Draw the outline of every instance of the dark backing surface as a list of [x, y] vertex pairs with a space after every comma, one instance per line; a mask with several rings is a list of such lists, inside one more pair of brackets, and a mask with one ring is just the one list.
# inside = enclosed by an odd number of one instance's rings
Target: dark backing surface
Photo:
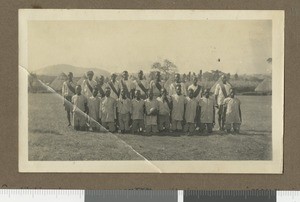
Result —
[[[299, 154], [300, 137], [298, 133], [300, 129], [298, 108], [300, 96], [298, 80], [300, 74], [299, 61], [299, 32], [300, 0], [282, 0], [278, 1], [264, 0], [241, 1], [233, 0], [199, 0], [163, 1], [153, 0], [149, 1], [143, 0], [126, 1], [118, 0], [51, 0], [38, 1], [34, 0], [0, 0], [0, 72], [2, 85], [0, 100], [0, 132], [1, 136], [0, 145], [0, 187], [15, 188], [53, 188], [76, 189], [160, 189], [281, 189], [300, 189], [300, 159]], [[18, 9], [33, 7], [49, 8], [88, 9], [197, 9], [270, 10], [285, 10], [285, 110], [284, 159], [284, 175], [251, 175], [207, 174], [54, 174], [50, 173], [44, 174], [24, 174], [18, 173]]]

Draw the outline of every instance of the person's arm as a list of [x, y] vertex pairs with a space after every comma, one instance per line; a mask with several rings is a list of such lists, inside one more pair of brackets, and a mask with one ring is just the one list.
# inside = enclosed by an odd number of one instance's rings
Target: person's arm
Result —
[[215, 107], [213, 105], [213, 125], [215, 125]]
[[219, 90], [219, 86], [217, 83], [214, 94], [215, 96], [215, 105], [218, 109], [218, 106], [219, 108], [217, 100], [218, 98]]
[[224, 123], [226, 120], [226, 114], [227, 108], [227, 104], [224, 103], [223, 106], [223, 111], [224, 119]]
[[87, 99], [85, 98], [84, 104], [85, 108], [85, 113], [88, 114], [89, 114], [89, 111]]
[[242, 123], [242, 117], [240, 105], [239, 106], [239, 112], [240, 120]]
[[198, 103], [196, 110], [195, 123], [197, 123], [198, 124], [200, 116], [200, 113], [199, 113], [201, 109], [200, 108], [200, 107]]
[[66, 91], [66, 87], [65, 83], [66, 85], [65, 81], [62, 86], [62, 96], [65, 97]]

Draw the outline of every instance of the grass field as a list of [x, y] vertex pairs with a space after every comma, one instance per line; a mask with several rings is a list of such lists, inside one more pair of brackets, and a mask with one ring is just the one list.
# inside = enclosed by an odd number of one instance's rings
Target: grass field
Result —
[[241, 127], [241, 134], [237, 135], [215, 132], [209, 136], [188, 136], [184, 134], [178, 137], [172, 136], [172, 134], [162, 134], [159, 136], [146, 136], [127, 134], [93, 133], [94, 132], [78, 132], [67, 126], [67, 122], [62, 100], [58, 95], [52, 94], [29, 94], [29, 160], [45, 160], [49, 161], [58, 160], [141, 160], [145, 158], [149, 160], [268, 160], [272, 158], [271, 151], [271, 96], [239, 96], [242, 103], [243, 123]]

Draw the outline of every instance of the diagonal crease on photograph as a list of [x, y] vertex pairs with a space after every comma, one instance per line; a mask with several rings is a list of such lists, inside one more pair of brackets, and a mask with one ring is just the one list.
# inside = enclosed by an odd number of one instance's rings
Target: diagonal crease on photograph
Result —
[[[105, 133], [107, 133], [113, 137], [119, 142], [123, 144], [124, 146], [128, 148], [132, 151], [143, 160], [146, 161], [147, 164], [155, 170], [153, 171], [159, 172], [157, 173], [162, 173], [162, 170], [158, 167], [155, 165], [144, 156], [138, 152], [130, 145], [126, 142], [115, 135], [107, 130], [107, 129], [91, 117], [86, 114], [86, 113], [79, 109], [80, 114], [87, 116], [88, 118], [89, 119], [96, 122]], [[67, 102], [69, 102], [69, 104], [71, 104], [70, 102], [66, 100], [63, 96], [58, 93], [52, 88], [39, 79], [37, 80], [50, 92], [54, 94], [54, 95]], [[19, 68], [25, 70], [28, 76], [32, 76], [31, 75], [29, 71], [28, 68], [22, 67], [24, 66], [19, 65]]]

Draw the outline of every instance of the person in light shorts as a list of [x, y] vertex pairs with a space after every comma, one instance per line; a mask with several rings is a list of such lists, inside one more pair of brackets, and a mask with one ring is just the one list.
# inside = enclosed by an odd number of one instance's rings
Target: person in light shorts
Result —
[[194, 96], [194, 91], [193, 89], [189, 89], [188, 93], [188, 97], [186, 99], [185, 116], [184, 114], [185, 118], [184, 132], [192, 133], [195, 132], [196, 117], [197, 115], [198, 102]]
[[141, 100], [141, 94], [140, 90], [136, 90], [135, 93], [135, 97], [132, 101], [131, 103], [132, 119], [132, 133], [140, 132], [144, 130], [144, 122], [145, 106], [145, 102], [142, 98]]
[[115, 120], [116, 122], [116, 100], [110, 96], [111, 91], [109, 87], [107, 87], [105, 92], [105, 96], [102, 100], [100, 106], [100, 112], [102, 125], [110, 132], [112, 132], [112, 133], [116, 131]]
[[179, 85], [177, 86], [176, 87], [176, 94], [175, 94], [171, 96], [172, 100], [172, 110], [171, 114], [172, 124], [172, 130], [175, 131], [182, 131], [182, 124], [184, 117], [186, 100], [184, 96], [181, 93], [181, 88], [183, 88]]
[[212, 130], [215, 123], [215, 99], [210, 96], [210, 89], [205, 89], [204, 94], [204, 96], [200, 99], [199, 103], [200, 109], [200, 132], [202, 132], [206, 129], [208, 133], [212, 133]]
[[151, 90], [149, 93], [149, 98], [145, 101], [146, 119], [146, 135], [150, 135], [152, 133], [157, 133], [158, 131], [157, 124], [158, 106], [157, 100], [153, 98], [153, 93]]
[[235, 133], [239, 133], [241, 122], [242, 124], [242, 117], [240, 105], [241, 105], [241, 101], [237, 98], [235, 96], [235, 91], [233, 88], [230, 93], [230, 97], [224, 99], [224, 105], [225, 123], [225, 128], [228, 134], [229, 133], [231, 132], [231, 128], [233, 128], [234, 132]]
[[129, 131], [130, 130], [129, 126], [131, 110], [131, 100], [128, 98], [124, 89], [122, 89], [121, 92], [121, 97], [118, 99], [117, 104], [118, 116], [119, 124], [119, 128], [121, 131], [121, 133], [125, 133]]
[[158, 104], [158, 109], [159, 113], [158, 118], [158, 129], [160, 132], [165, 131], [169, 131], [170, 129], [170, 104], [171, 104], [169, 100], [168, 101], [167, 92], [164, 88], [161, 91], [161, 96], [157, 98]]
[[77, 85], [75, 89], [76, 90], [76, 94], [72, 97], [73, 111], [73, 125], [75, 130], [81, 130], [83, 131], [87, 129], [86, 125], [87, 121], [87, 114], [85, 113], [88, 113], [87, 98], [83, 95], [81, 93], [82, 90], [80, 85]]

